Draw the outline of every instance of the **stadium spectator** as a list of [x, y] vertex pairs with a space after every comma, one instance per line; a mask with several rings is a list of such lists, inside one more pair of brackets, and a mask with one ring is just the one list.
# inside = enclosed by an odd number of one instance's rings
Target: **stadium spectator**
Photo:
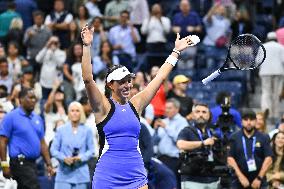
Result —
[[9, 72], [13, 77], [13, 81], [15, 82], [20, 78], [18, 77], [22, 74], [22, 70], [25, 66], [26, 68], [29, 64], [29, 63], [21, 54], [19, 43], [15, 41], [11, 41], [10, 43], [9, 41], [7, 48], [8, 46], [7, 59], [9, 67]]
[[80, 32], [83, 27], [91, 21], [91, 20], [88, 9], [83, 5], [82, 5], [78, 7], [78, 15], [75, 16], [75, 17], [71, 22], [69, 27], [70, 31], [70, 41], [76, 41], [80, 40]]
[[253, 24], [250, 17], [249, 13], [247, 9], [238, 9], [236, 12], [234, 19], [232, 22], [231, 28], [232, 30], [232, 39], [236, 38], [238, 35], [248, 33], [252, 33], [253, 28]]
[[22, 40], [23, 42], [23, 31], [24, 33], [23, 26], [23, 22], [21, 18], [17, 17], [18, 18], [14, 18], [11, 22], [8, 33], [6, 38], [7, 44], [12, 41], [16, 41], [17, 42], [19, 46], [19, 50], [22, 51], [23, 49]]
[[[88, 0], [88, 1], [85, 5], [85, 6], [87, 9], [89, 13], [91, 18], [98, 17], [96, 16], [101, 17], [103, 16], [97, 4], [97, 0]], [[80, 9], [79, 12], [80, 14]]]
[[146, 86], [147, 82], [146, 75], [143, 71], [137, 71], [139, 72], [135, 73], [135, 77], [136, 76], [133, 81], [133, 84], [135, 84], [139, 85], [140, 89], [139, 87], [139, 90], [143, 90]]
[[40, 106], [40, 102], [39, 99], [41, 99], [42, 95], [42, 91], [40, 83], [36, 81], [36, 80], [33, 74], [34, 73], [33, 70], [32, 66], [27, 66], [22, 69], [22, 74], [19, 80], [21, 81], [17, 83], [16, 82], [11, 93], [10, 97], [11, 101], [13, 101], [16, 106], [18, 106], [20, 105], [19, 96], [20, 91], [24, 88], [33, 88], [37, 101], [35, 105], [34, 112], [37, 114], [41, 114]]
[[[30, 89], [24, 89], [19, 93], [20, 102], [21, 106], [12, 111], [5, 116], [1, 124], [0, 132], [1, 154], [1, 166], [3, 170], [3, 174], [5, 178], [9, 178], [13, 177], [18, 183], [18, 188], [26, 188], [41, 189], [38, 181], [35, 160], [42, 154], [47, 166], [47, 168], [49, 175], [53, 175], [53, 171], [47, 146], [44, 139], [44, 125], [43, 121], [40, 116], [39, 116], [33, 112], [34, 107], [36, 102], [36, 98], [33, 89], [29, 88]], [[7, 147], [9, 147], [9, 151], [10, 163], [7, 162], [6, 155]]]
[[171, 26], [170, 20], [169, 18], [162, 15], [162, 8], [160, 4], [154, 4], [151, 9], [151, 15], [148, 19], [147, 17], [143, 22], [141, 29], [141, 33], [147, 36], [146, 41], [147, 45], [146, 47], [147, 51], [151, 53], [155, 52], [162, 53], [166, 51], [167, 34], [169, 34]]
[[205, 53], [206, 58], [207, 56], [207, 67], [210, 68], [214, 68], [218, 65], [220, 58], [221, 60], [225, 59], [226, 54], [227, 50], [226, 46], [229, 40], [230, 28], [230, 24], [231, 26], [230, 20], [226, 18], [226, 16], [225, 7], [222, 5], [217, 3], [212, 7], [203, 19], [203, 22], [205, 26], [206, 34], [204, 39], [203, 42]]
[[108, 35], [110, 43], [112, 44], [114, 51], [113, 53], [118, 56], [120, 63], [122, 64], [131, 71], [133, 70], [136, 57], [136, 52], [135, 43], [138, 43], [140, 40], [140, 36], [137, 29], [129, 22], [129, 12], [127, 11], [122, 11], [120, 14], [120, 24], [111, 28]]
[[33, 25], [33, 17], [32, 13], [38, 9], [37, 4], [34, 0], [15, 0], [16, 8], [16, 12], [20, 14], [22, 19], [23, 19], [23, 29], [25, 30], [29, 27]]
[[40, 71], [41, 65], [36, 62], [35, 58], [39, 51], [44, 47], [46, 43], [52, 35], [51, 31], [47, 26], [43, 25], [44, 17], [44, 16], [43, 12], [39, 11], [35, 11], [34, 13], [33, 11], [33, 22], [34, 24], [25, 31], [23, 43], [25, 45], [26, 49], [26, 56], [29, 62], [33, 67], [35, 72], [36, 78], [38, 78], [38, 75]]
[[282, 132], [278, 132], [273, 136], [272, 141], [273, 158], [273, 162], [271, 166], [266, 175], [268, 183], [269, 183], [269, 188], [272, 189], [276, 188], [280, 188], [283, 186], [284, 182], [284, 176], [283, 178], [284, 172], [283, 161], [284, 161], [283, 157], [284, 147], [284, 133]]
[[55, 181], [55, 189], [74, 188], [87, 189], [90, 181], [89, 171], [87, 163], [90, 158], [94, 156], [94, 146], [93, 141], [92, 132], [88, 126], [87, 128], [84, 124], [86, 119], [82, 105], [78, 102], [71, 102], [68, 108], [68, 116], [69, 122], [62, 126], [58, 128], [50, 150], [53, 157], [57, 158], [60, 164], [56, 174]]
[[182, 116], [188, 118], [186, 119], [190, 120], [193, 104], [193, 99], [186, 94], [188, 85], [191, 81], [192, 80], [184, 75], [176, 75], [173, 80], [173, 87], [169, 92], [167, 98], [174, 98], [178, 100], [182, 106], [180, 108], [179, 112]]
[[276, 41], [276, 32], [269, 32], [267, 35], [267, 41], [264, 45], [266, 52], [266, 58], [260, 68], [259, 74], [261, 79], [262, 94], [261, 99], [261, 107], [262, 111], [269, 111], [269, 118], [271, 118], [275, 121], [280, 115], [279, 108], [279, 97], [281, 93], [284, 81], [284, 47]]
[[102, 19], [100, 17], [96, 17], [94, 18], [93, 18], [92, 22], [91, 22], [94, 28], [93, 41], [92, 43], [91, 54], [92, 52], [91, 56], [93, 57], [99, 55], [100, 51], [101, 43], [107, 40], [107, 34], [104, 29], [103, 22], [102, 24]]
[[0, 43], [0, 58], [2, 58], [6, 56], [5, 49], [2, 43]]
[[97, 56], [93, 57], [92, 62], [93, 68], [93, 72], [95, 79], [98, 75], [106, 73], [108, 69], [114, 65], [118, 65], [119, 64], [119, 60], [117, 56], [115, 55], [113, 55], [113, 51], [112, 46], [109, 41], [103, 41], [101, 44], [99, 52], [99, 56]]
[[93, 110], [91, 106], [88, 98], [87, 95], [83, 95], [85, 96], [82, 96], [79, 102], [82, 104], [84, 112], [86, 116], [86, 120], [85, 125], [90, 128], [91, 131], [92, 129], [92, 135], [94, 146], [94, 152], [93, 156], [89, 159], [88, 163], [90, 174], [90, 179], [92, 180], [94, 173], [96, 165], [99, 155], [99, 138], [98, 131], [96, 126], [95, 117]]
[[8, 90], [7, 92], [7, 87], [4, 85], [0, 85], [0, 105], [2, 108], [2, 110], [6, 112], [7, 113], [8, 113], [14, 109], [14, 106], [11, 101], [8, 95], [9, 95]]
[[12, 1], [7, 4], [7, 10], [1, 14], [0, 15], [0, 42], [3, 42], [1, 43], [6, 44], [7, 42], [5, 38], [9, 30], [10, 25], [13, 18], [20, 17], [20, 15], [14, 10], [16, 10], [16, 6], [15, 2]]
[[52, 36], [47, 42], [45, 46], [36, 56], [36, 61], [41, 64], [42, 64], [40, 75], [40, 83], [42, 87], [42, 100], [46, 100], [52, 88], [53, 84], [56, 79], [58, 79], [62, 80], [62, 68], [66, 58], [66, 55], [64, 51], [60, 49], [59, 48], [60, 45], [58, 37], [54, 36]]
[[260, 112], [256, 113], [256, 124], [255, 129], [259, 131], [260, 132], [265, 133], [267, 132], [266, 128], [267, 130], [266, 125], [266, 118], [264, 113], [263, 112]]
[[107, 30], [108, 29], [109, 29], [115, 25], [119, 23], [119, 17], [122, 11], [127, 11], [129, 6], [128, 1], [120, 0], [111, 0], [111, 1], [107, 3], [105, 8], [104, 15], [105, 22], [104, 24]]
[[50, 14], [46, 16], [44, 24], [48, 26], [52, 31], [54, 35], [55, 35], [59, 38], [61, 46], [62, 49], [66, 49], [68, 48], [70, 44], [70, 40], [68, 40], [69, 35], [70, 33], [69, 26], [73, 18], [72, 14], [65, 10], [64, 1], [62, 0], [55, 0], [54, 3], [54, 9]]
[[63, 66], [63, 74], [64, 78], [63, 83], [64, 88], [65, 100], [66, 104], [68, 104], [73, 101], [76, 97], [76, 92], [74, 88], [74, 85], [76, 81], [78, 85], [79, 84], [77, 79], [77, 82], [75, 77], [74, 79], [75, 73], [73, 75], [73, 71], [72, 69], [73, 65], [74, 65], [81, 62], [82, 54], [82, 44], [78, 42], [75, 42], [70, 46], [68, 51], [67, 53], [67, 57], [66, 61]]
[[[191, 5], [189, 1], [187, 0], [181, 0], [179, 6], [180, 11], [174, 15], [172, 26], [173, 24], [172, 31], [175, 33], [180, 33], [181, 36], [193, 35], [194, 34], [200, 36], [202, 33], [202, 22], [200, 17], [197, 12], [196, 12], [191, 9]], [[194, 65], [194, 61], [197, 51], [197, 47], [192, 47], [185, 50], [181, 57], [181, 61], [179, 65], [177, 66], [181, 69], [186, 68], [192, 68]]]
[[[169, 83], [166, 79], [160, 87], [156, 94], [151, 101], [151, 105], [152, 104], [154, 108], [154, 112], [155, 118], [163, 118], [165, 113], [166, 97], [169, 90]], [[159, 68], [160, 67], [154, 66], [151, 68], [150, 75], [150, 82], [153, 78], [154, 79], [158, 72]]]
[[129, 2], [130, 21], [139, 31], [142, 24], [142, 23], [145, 19], [149, 18], [150, 14], [149, 13], [149, 8], [147, 0], [133, 0]]
[[155, 152], [160, 160], [166, 165], [175, 173], [177, 181], [177, 185], [180, 185], [180, 176], [178, 172], [179, 166], [179, 151], [176, 145], [177, 139], [179, 133], [184, 127], [188, 126], [187, 120], [182, 116], [178, 113], [181, 105], [176, 99], [168, 99], [166, 102], [165, 119], [156, 119], [154, 122], [155, 133], [153, 137], [154, 143], [157, 147], [157, 152]]
[[3, 58], [0, 58], [0, 85], [3, 85], [7, 87], [7, 91], [9, 95], [11, 92], [12, 87], [13, 83], [13, 76], [10, 72], [9, 74], [9, 68], [7, 59], [5, 57], [1, 57]]
[[60, 87], [61, 87], [61, 82], [57, 80], [53, 83], [53, 87], [44, 106], [45, 127], [46, 131], [45, 132], [45, 140], [49, 145], [50, 141], [54, 138], [54, 127], [55, 123], [59, 120], [63, 120], [65, 123], [67, 120], [67, 110], [66, 105], [64, 101], [64, 93]]
[[256, 121], [256, 114], [251, 110], [247, 110], [242, 113], [242, 123], [243, 129], [238, 131], [231, 136], [230, 141], [230, 145], [228, 157], [228, 164], [235, 170], [235, 175], [232, 181], [232, 188], [245, 188], [249, 187], [254, 188], [258, 188], [267, 187], [267, 183], [265, 175], [268, 169], [272, 162], [272, 158], [273, 154], [270, 145], [270, 141], [269, 136], [259, 132], [255, 129]]

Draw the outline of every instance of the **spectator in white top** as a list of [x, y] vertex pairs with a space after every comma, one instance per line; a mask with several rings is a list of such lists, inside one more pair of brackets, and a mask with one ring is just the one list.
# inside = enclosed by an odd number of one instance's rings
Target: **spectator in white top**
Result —
[[148, 18], [149, 18], [149, 8], [147, 0], [133, 0], [129, 2], [129, 3], [130, 21], [136, 26], [141, 26], [144, 20]]
[[97, 0], [89, 0], [85, 5], [89, 12], [89, 13], [92, 18], [97, 16], [101, 17], [102, 15], [99, 8], [97, 4]]
[[155, 3], [152, 7], [151, 12], [151, 16], [143, 21], [143, 23], [141, 29], [141, 33], [147, 35], [146, 44], [147, 42], [147, 51], [152, 52], [164, 52], [165, 50], [165, 45], [167, 41], [166, 35], [170, 32], [171, 26], [170, 19], [162, 15], [162, 9], [160, 5]]
[[226, 54], [227, 50], [226, 46], [229, 40], [230, 32], [230, 25], [231, 25], [230, 21], [226, 16], [226, 11], [224, 6], [220, 4], [215, 4], [209, 11], [205, 17], [203, 19], [203, 23], [204, 21], [206, 31], [206, 35], [203, 41], [203, 43], [205, 46], [205, 55], [207, 58], [207, 66], [210, 68], [215, 68], [220, 61], [223, 65], [223, 59], [225, 59]]
[[65, 10], [64, 1], [62, 0], [55, 0], [54, 5], [54, 11], [53, 11], [48, 15], [47, 16], [45, 20], [45, 25], [47, 25], [53, 32], [53, 34], [59, 37], [61, 45], [61, 48], [65, 49], [69, 47], [70, 43], [69, 39], [68, 41], [69, 33], [69, 25], [73, 19], [73, 15], [66, 11]]
[[267, 41], [264, 45], [266, 52], [266, 58], [262, 65], [261, 65], [259, 73], [261, 80], [262, 89], [261, 106], [262, 111], [269, 111], [269, 118], [279, 118], [280, 114], [279, 109], [279, 99], [283, 85], [284, 79], [284, 48], [281, 44], [276, 41], [276, 32], [269, 32], [267, 36]]
[[36, 59], [37, 62], [42, 64], [40, 76], [40, 83], [42, 87], [42, 99], [45, 100], [48, 98], [49, 93], [50, 93], [53, 86], [54, 81], [57, 79], [62, 79], [57, 77], [63, 74], [62, 73], [62, 68], [65, 61], [66, 57], [65, 51], [59, 49], [59, 41], [58, 37], [54, 36], [52, 36], [48, 41], [43, 49], [37, 54]]

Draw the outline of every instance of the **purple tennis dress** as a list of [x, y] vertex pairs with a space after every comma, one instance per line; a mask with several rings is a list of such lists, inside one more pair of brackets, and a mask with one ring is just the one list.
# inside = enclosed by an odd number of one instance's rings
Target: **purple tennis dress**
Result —
[[144, 165], [138, 142], [140, 130], [140, 124], [139, 117], [133, 105], [129, 101], [126, 105], [121, 105], [111, 99], [109, 99], [111, 106], [111, 110], [105, 119], [97, 125], [97, 127], [100, 139], [100, 157], [97, 164], [93, 178], [92, 189], [137, 189], [147, 184], [147, 174]]

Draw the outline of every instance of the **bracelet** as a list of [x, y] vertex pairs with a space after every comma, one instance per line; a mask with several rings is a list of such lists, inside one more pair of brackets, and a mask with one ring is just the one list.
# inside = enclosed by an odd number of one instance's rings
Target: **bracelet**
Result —
[[1, 161], [1, 167], [4, 168], [10, 167], [9, 162], [7, 161]]
[[166, 62], [172, 65], [173, 66], [175, 66], [178, 60], [177, 58], [171, 55], [169, 55], [169, 56], [166, 60]]
[[179, 51], [175, 48], [174, 47], [173, 52], [174, 52], [178, 54], [179, 55], [182, 53]]
[[86, 45], [88, 44], [83, 43], [83, 46], [88, 47], [92, 44]]

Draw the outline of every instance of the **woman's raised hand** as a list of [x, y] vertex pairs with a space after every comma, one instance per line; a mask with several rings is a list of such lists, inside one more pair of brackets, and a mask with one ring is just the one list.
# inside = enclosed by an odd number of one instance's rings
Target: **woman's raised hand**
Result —
[[177, 34], [177, 37], [175, 43], [175, 49], [179, 51], [183, 51], [185, 49], [190, 46], [193, 46], [200, 42], [200, 40], [198, 36], [194, 35], [190, 35], [181, 39], [180, 40], [180, 36], [178, 32]]
[[89, 27], [88, 25], [87, 25], [83, 27], [81, 33], [81, 37], [84, 45], [88, 46], [89, 45], [92, 43], [93, 37], [94, 27], [90, 28]]

